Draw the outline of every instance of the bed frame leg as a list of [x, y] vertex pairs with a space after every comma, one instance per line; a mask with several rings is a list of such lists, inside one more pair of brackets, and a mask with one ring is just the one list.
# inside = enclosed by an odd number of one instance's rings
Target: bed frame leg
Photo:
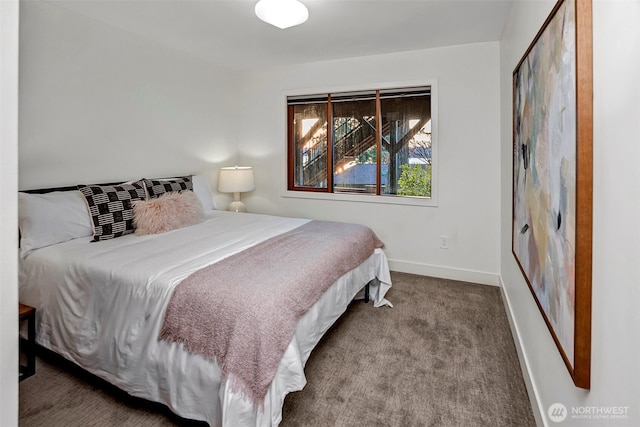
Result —
[[367, 303], [369, 302], [370, 298], [370, 286], [368, 282], [365, 286], [364, 302]]

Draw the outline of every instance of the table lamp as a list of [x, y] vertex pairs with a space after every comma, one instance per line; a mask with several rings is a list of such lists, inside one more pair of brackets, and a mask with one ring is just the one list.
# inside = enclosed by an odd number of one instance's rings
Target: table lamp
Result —
[[239, 212], [246, 212], [246, 206], [240, 199], [240, 193], [251, 191], [255, 188], [252, 167], [246, 167], [237, 166], [233, 167], [224, 167], [220, 169], [218, 183], [218, 191], [225, 193], [234, 193], [234, 201], [230, 203], [227, 209], [228, 211]]

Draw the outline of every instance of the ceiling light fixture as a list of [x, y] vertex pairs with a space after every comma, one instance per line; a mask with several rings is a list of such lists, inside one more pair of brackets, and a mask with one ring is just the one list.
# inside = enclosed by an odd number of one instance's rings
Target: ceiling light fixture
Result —
[[308, 18], [308, 10], [305, 5], [296, 0], [260, 0], [255, 7], [255, 14], [261, 20], [279, 28], [284, 29], [304, 23]]

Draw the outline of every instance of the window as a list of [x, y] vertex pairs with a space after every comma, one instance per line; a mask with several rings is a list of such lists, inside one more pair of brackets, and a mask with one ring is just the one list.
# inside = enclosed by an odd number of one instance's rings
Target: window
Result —
[[431, 197], [432, 172], [431, 107], [431, 87], [426, 87], [335, 93], [321, 95], [288, 97], [288, 190], [293, 191], [362, 194], [386, 196], [398, 196]]

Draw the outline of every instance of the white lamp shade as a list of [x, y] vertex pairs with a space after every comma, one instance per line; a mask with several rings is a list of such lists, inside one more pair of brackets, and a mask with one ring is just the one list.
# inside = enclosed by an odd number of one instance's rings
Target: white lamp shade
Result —
[[218, 183], [218, 191], [225, 193], [238, 193], [251, 191], [255, 188], [253, 172], [251, 167], [244, 167], [237, 166], [233, 167], [224, 167], [220, 169]]
[[279, 28], [284, 29], [304, 23], [308, 18], [308, 11], [305, 5], [296, 0], [260, 0], [255, 7], [255, 14], [261, 20]]

